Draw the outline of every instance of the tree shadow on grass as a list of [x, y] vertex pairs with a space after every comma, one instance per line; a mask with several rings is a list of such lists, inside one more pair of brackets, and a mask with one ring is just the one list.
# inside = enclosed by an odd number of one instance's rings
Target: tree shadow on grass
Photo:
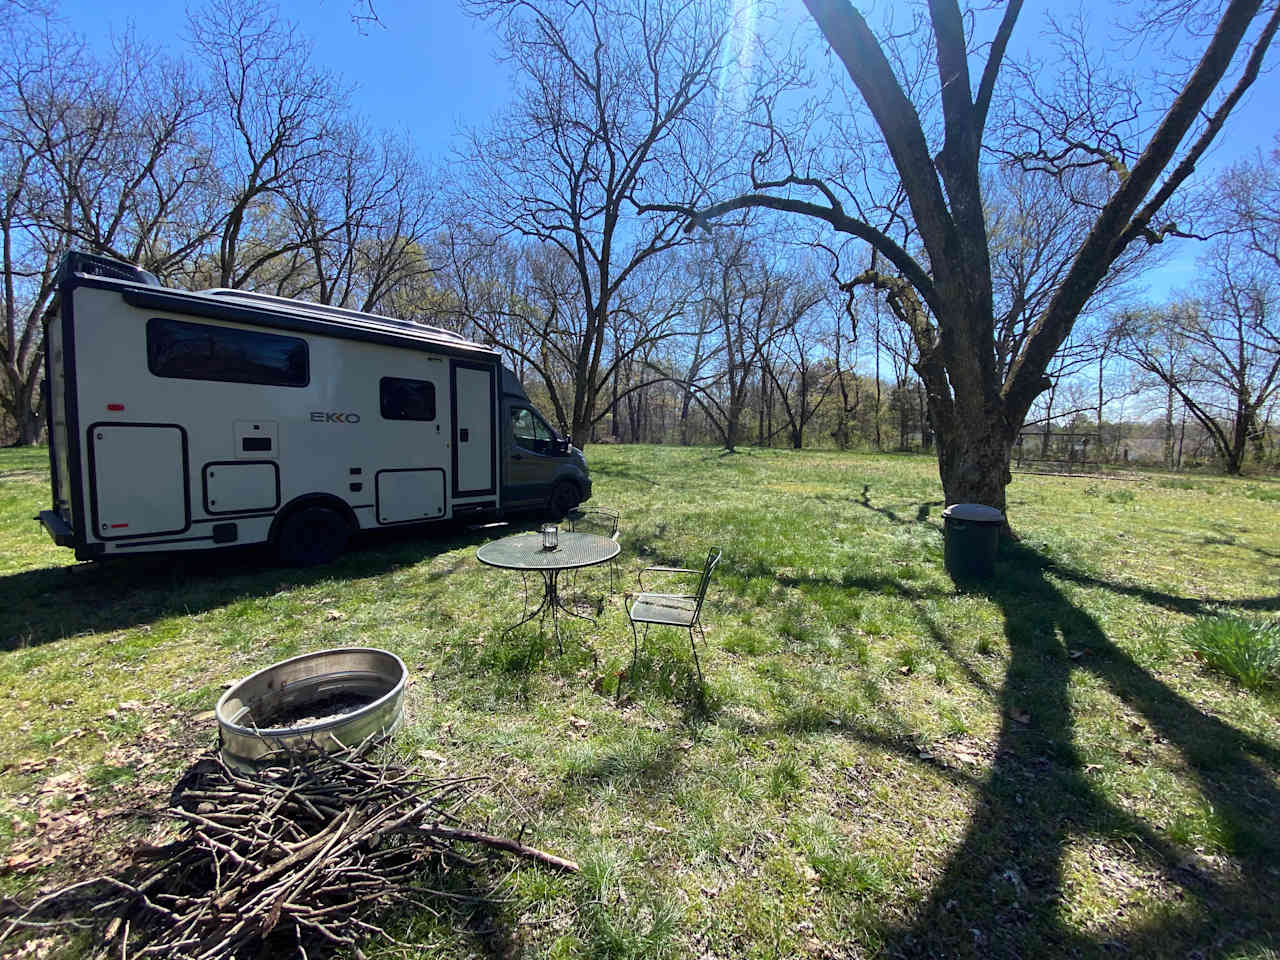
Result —
[[[1061, 570], [1037, 552], [1020, 546], [1008, 551], [987, 594], [1003, 611], [1011, 658], [996, 700], [1002, 717], [994, 761], [970, 823], [910, 924], [883, 931], [887, 956], [1190, 955], [1215, 955], [1266, 941], [1280, 925], [1280, 880], [1272, 866], [1280, 855], [1280, 796], [1275, 783], [1280, 750], [1211, 716], [1145, 670], [1108, 638], [1094, 617], [1071, 602], [1052, 578]], [[1212, 874], [1190, 865], [1185, 852], [1102, 790], [1090, 775], [1077, 747], [1071, 681], [1075, 669], [1090, 673], [1148, 729], [1180, 754], [1181, 768], [1221, 823], [1222, 846], [1233, 867]], [[1071, 922], [1065, 861], [1072, 844], [1091, 844], [1157, 879], [1168, 895], [1163, 916], [1128, 927], [1121, 909], [1099, 929]]]
[[651, 487], [655, 487], [659, 485], [658, 481], [626, 465], [593, 463], [591, 471], [594, 478], [606, 477], [612, 479], [631, 481], [645, 484]]
[[[333, 563], [322, 567], [292, 569], [276, 567], [268, 552], [258, 548], [236, 548], [211, 553], [158, 555], [25, 571], [0, 577], [0, 652], [42, 645], [70, 636], [131, 628], [176, 615], [196, 614], [247, 598], [262, 597], [327, 581], [375, 577], [414, 565], [452, 551], [474, 547], [495, 537], [515, 532], [515, 526], [497, 530], [472, 530], [454, 526], [436, 531], [391, 531], [363, 534], [351, 551]], [[455, 570], [456, 566], [432, 573], [428, 579], [441, 579]]]
[[1150, 605], [1162, 607], [1171, 611], [1191, 616], [1201, 616], [1215, 613], [1219, 607], [1262, 612], [1280, 611], [1280, 594], [1243, 598], [1200, 598], [1175, 595], [1142, 584], [1124, 583], [1119, 581], [1100, 578], [1061, 564], [1032, 551], [1025, 551], [1033, 554], [1035, 562], [1042, 572], [1085, 587], [1095, 587], [1138, 599]]
[[[1180, 613], [1194, 616], [1210, 614], [1223, 607], [1255, 611], [1280, 611], [1280, 594], [1245, 598], [1231, 598], [1189, 597], [1172, 594], [1141, 584], [1132, 584], [1099, 577], [1070, 567], [1026, 546], [1014, 544], [1005, 554], [1006, 558], [1029, 562], [1043, 574], [1050, 574], [1082, 586], [1102, 588]], [[902, 517], [889, 508], [877, 506], [870, 501], [870, 484], [864, 484], [860, 497], [852, 503], [879, 515], [895, 525], [909, 525], [918, 524], [941, 535], [942, 529], [928, 521], [930, 508], [942, 505], [942, 501], [921, 502], [913, 519]], [[1265, 555], [1270, 555], [1264, 550], [1256, 550]]]
[[903, 518], [889, 508], [876, 506], [871, 501], [870, 497], [871, 489], [870, 484], [864, 484], [859, 498], [853, 503], [883, 517], [895, 525], [921, 524], [931, 526], [928, 522], [929, 513], [931, 508], [944, 505], [944, 501], [926, 501], [918, 505], [914, 518]]

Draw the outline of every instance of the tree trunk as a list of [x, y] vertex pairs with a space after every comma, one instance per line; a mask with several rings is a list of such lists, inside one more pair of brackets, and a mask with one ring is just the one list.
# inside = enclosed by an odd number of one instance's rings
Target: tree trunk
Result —
[[618, 423], [618, 411], [619, 393], [618, 382], [620, 365], [615, 368], [612, 380], [611, 430], [611, 432], [615, 439], [621, 439], [621, 434]]
[[1006, 486], [1012, 479], [1010, 468], [1013, 436], [988, 422], [962, 422], [958, 417], [952, 430], [938, 432], [935, 437], [941, 478], [946, 504], [973, 503], [994, 507], [1004, 513], [1006, 509]]
[[1181, 424], [1179, 437], [1177, 445], [1177, 449], [1176, 468], [1181, 470], [1183, 457], [1183, 447], [1185, 439], [1186, 415], [1185, 407], [1181, 419]]
[[27, 410], [23, 417], [18, 422], [18, 443], [24, 447], [33, 447], [40, 442], [41, 431], [44, 426], [44, 417], [40, 417], [40, 412], [33, 410]]
[[899, 434], [898, 451], [903, 452], [909, 451], [909, 423], [910, 407], [906, 393], [906, 388], [900, 382], [897, 392], [899, 418]]
[[735, 453], [739, 435], [739, 423], [742, 413], [742, 407], [740, 401], [731, 400], [728, 410], [728, 414], [725, 426], [724, 445], [727, 452]]
[[4, 399], [4, 406], [14, 422], [17, 433], [16, 446], [30, 446], [39, 444], [43, 423], [44, 396], [40, 384], [42, 374], [39, 362], [24, 375], [15, 362], [4, 365], [3, 374], [8, 386], [9, 396]]
[[16, 418], [18, 431], [17, 446], [33, 446], [39, 444], [43, 425], [42, 418], [38, 412], [29, 408]]
[[882, 450], [881, 426], [880, 422], [881, 414], [881, 390], [880, 367], [880, 330], [878, 312], [878, 300], [877, 303], [877, 315], [875, 333], [875, 402], [874, 435], [877, 452]]
[[585, 408], [575, 412], [574, 421], [571, 426], [569, 435], [574, 445], [582, 449], [591, 441], [593, 426], [591, 412]]
[[921, 452], [927, 452], [931, 449], [933, 441], [932, 431], [926, 398], [926, 392], [922, 381], [917, 381], [916, 390], [921, 438]]
[[1240, 475], [1247, 450], [1247, 445], [1254, 415], [1254, 411], [1246, 401], [1238, 406], [1236, 421], [1233, 428], [1230, 449], [1226, 451], [1225, 463], [1226, 471], [1229, 475]]
[[685, 385], [683, 391], [679, 419], [679, 441], [681, 446], [687, 446], [691, 445], [690, 424], [689, 419], [693, 396], [692, 389]]

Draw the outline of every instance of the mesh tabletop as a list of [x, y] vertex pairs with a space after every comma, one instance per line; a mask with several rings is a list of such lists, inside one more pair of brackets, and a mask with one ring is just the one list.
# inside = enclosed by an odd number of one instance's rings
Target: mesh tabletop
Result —
[[610, 538], [584, 533], [562, 531], [559, 534], [559, 544], [557, 549], [549, 551], [543, 549], [541, 533], [534, 533], [514, 535], [482, 545], [477, 551], [477, 559], [484, 564], [501, 568], [521, 570], [559, 570], [590, 566], [608, 561], [620, 552], [620, 545]]

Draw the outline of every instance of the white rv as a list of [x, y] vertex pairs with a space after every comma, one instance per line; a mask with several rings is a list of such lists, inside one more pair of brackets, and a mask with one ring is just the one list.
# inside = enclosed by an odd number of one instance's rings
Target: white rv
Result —
[[561, 516], [592, 493], [584, 455], [549, 427], [494, 350], [438, 328], [239, 290], [182, 291], [161, 287], [152, 274], [116, 260], [72, 252], [62, 261], [58, 283], [60, 309], [48, 330], [46, 360], [53, 504], [38, 517], [58, 545], [73, 547], [80, 560], [263, 542], [274, 545], [286, 564], [323, 563], [340, 554], [353, 532], [467, 516], [495, 516], [515, 510], [545, 508]]

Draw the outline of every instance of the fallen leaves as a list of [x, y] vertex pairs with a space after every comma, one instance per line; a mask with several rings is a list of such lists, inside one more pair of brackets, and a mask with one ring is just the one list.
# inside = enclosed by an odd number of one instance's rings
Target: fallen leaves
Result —
[[31, 837], [12, 846], [3, 867], [10, 872], [23, 872], [57, 862], [63, 858], [67, 850], [85, 838], [95, 819], [84, 802], [88, 797], [88, 787], [79, 769], [66, 771], [51, 776], [30, 795], [14, 798], [15, 802], [35, 812], [37, 816]]
[[98, 768], [111, 774], [106, 782], [94, 787], [82, 752], [57, 752], [91, 731], [81, 727], [68, 732], [55, 742], [48, 756], [23, 760], [5, 767], [4, 772], [44, 776], [43, 782], [7, 799], [15, 840], [0, 863], [0, 871], [24, 873], [53, 866], [83, 868], [104, 860], [103, 834], [114, 829], [115, 822], [135, 818], [139, 809], [153, 806], [155, 799], [168, 791], [155, 778], [190, 756], [196, 743], [211, 739], [213, 710], [192, 715], [161, 701], [124, 700], [105, 714], [108, 718], [128, 715], [140, 720], [141, 737], [112, 744], [104, 731], [96, 731], [108, 744], [97, 760]]
[[938, 740], [932, 743], [921, 744], [917, 746], [917, 755], [922, 761], [935, 763], [945, 767], [958, 768], [964, 766], [986, 767], [994, 759], [995, 751], [992, 745], [968, 736], [962, 736], [952, 739]]
[[54, 743], [51, 749], [58, 750], [72, 740], [84, 733], [83, 729], [78, 728], [64, 736]]
[[42, 758], [36, 759], [35, 758], [24, 760], [15, 765], [10, 764], [5, 766], [2, 772], [8, 772], [13, 769], [22, 774], [28, 774], [41, 771], [49, 767], [58, 761], [59, 757], [53, 755]]

